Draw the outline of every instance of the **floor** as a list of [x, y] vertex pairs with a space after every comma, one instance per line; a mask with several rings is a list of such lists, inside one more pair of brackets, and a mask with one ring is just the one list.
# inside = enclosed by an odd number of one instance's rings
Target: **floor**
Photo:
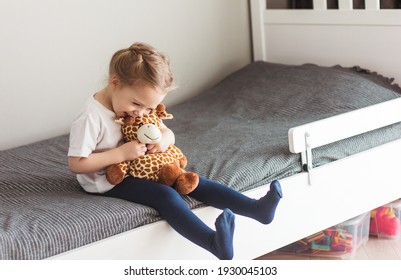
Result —
[[[358, 260], [401, 260], [401, 238], [391, 239], [378, 238], [370, 235], [368, 242], [360, 247], [355, 253], [351, 259]], [[312, 260], [316, 259], [333, 260], [338, 260], [342, 258], [307, 256], [286, 254], [275, 251], [257, 258], [257, 260]]]

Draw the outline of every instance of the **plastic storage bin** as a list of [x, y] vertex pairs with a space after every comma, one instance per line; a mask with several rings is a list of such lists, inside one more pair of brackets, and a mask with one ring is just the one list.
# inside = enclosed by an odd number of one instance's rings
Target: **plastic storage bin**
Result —
[[371, 211], [370, 226], [370, 234], [376, 236], [380, 238], [401, 238], [401, 199], [399, 199], [383, 206], [377, 208]]
[[359, 247], [365, 245], [369, 238], [370, 212], [366, 213], [324, 230], [312, 235], [279, 249], [278, 252], [283, 253], [299, 254], [303, 255], [342, 258], [352, 258]]

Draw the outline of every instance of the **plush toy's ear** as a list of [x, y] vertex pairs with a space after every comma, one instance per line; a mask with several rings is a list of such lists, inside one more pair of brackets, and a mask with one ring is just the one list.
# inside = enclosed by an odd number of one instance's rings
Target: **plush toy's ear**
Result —
[[155, 114], [161, 119], [172, 119], [173, 117], [173, 115], [166, 112], [165, 109], [165, 105], [161, 103], [156, 107]]

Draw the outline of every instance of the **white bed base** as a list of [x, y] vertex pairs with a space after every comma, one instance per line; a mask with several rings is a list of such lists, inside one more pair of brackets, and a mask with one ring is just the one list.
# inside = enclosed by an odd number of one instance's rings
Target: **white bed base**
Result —
[[[236, 216], [236, 227], [234, 241], [236, 259], [253, 259], [304, 237], [385, 204], [401, 197], [401, 139], [386, 144], [313, 169], [281, 180], [284, 196], [277, 210], [276, 217], [272, 224], [266, 226], [245, 217]], [[339, 1], [343, 10], [325, 10], [324, 1], [314, 1], [319, 10], [302, 11], [296, 10], [276, 10], [266, 11], [265, 0], [251, 0], [254, 53], [256, 59], [289, 64], [312, 63], [323, 65], [342, 64], [352, 66], [357, 64], [401, 80], [401, 70], [393, 65], [401, 65], [396, 51], [401, 47], [401, 41], [394, 34], [401, 34], [401, 11], [381, 11], [377, 9], [378, 1], [367, 1], [368, 11], [354, 11], [350, 9], [350, 1]], [[215, 259], [213, 255], [186, 240], [169, 227], [165, 221], [159, 221], [50, 258], [51, 259]], [[291, 152], [307, 154], [308, 148], [312, 148], [393, 123], [401, 121], [401, 98], [295, 128], [289, 130], [289, 144]], [[209, 207], [193, 210], [204, 222], [213, 227], [216, 216], [222, 211]], [[346, 55], [342, 49], [346, 43], [342, 37], [345, 31], [339, 31], [333, 26], [353, 32], [356, 27], [361, 27], [366, 38], [359, 33], [349, 37], [361, 43], [350, 42], [350, 51]], [[380, 52], [377, 37], [373, 41], [370, 30], [374, 31], [380, 26], [381, 33], [376, 35], [387, 40], [394, 40], [396, 45]], [[265, 186], [246, 192], [248, 196], [258, 198], [266, 193], [268, 186]], [[331, 38], [331, 44], [324, 39], [312, 39], [323, 34], [318, 30], [324, 30], [324, 37]], [[356, 23], [354, 17], [361, 18], [367, 25]], [[326, 45], [316, 49], [316, 41]], [[326, 34], [329, 28], [333, 33]], [[365, 41], [372, 44], [365, 45]]]

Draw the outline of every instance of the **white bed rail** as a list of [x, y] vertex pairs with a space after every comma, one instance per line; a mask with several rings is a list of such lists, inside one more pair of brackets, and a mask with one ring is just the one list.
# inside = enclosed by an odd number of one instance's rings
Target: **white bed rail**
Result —
[[[352, 10], [353, 8], [353, 0], [338, 0], [338, 9], [341, 10]], [[380, 0], [365, 0], [365, 9], [368, 10], [379, 10], [380, 8]], [[313, 9], [316, 10], [327, 10], [327, 0], [313, 0]]]
[[401, 121], [401, 98], [395, 98], [395, 99], [384, 102], [338, 115], [299, 126], [290, 129], [288, 133], [289, 144], [289, 148], [292, 153], [301, 153], [301, 158], [303, 170], [308, 172], [308, 184], [312, 186], [312, 174], [313, 164], [312, 149], [331, 143], [355, 136], [369, 131], [390, 125]]
[[[363, 108], [338, 115], [299, 126], [290, 129], [288, 133], [289, 143], [289, 148], [292, 153], [298, 153], [305, 152], [309, 148], [315, 148], [344, 139], [366, 132], [396, 123], [401, 121], [401, 98], [396, 98], [391, 100]], [[309, 138], [308, 143], [305, 142], [307, 137]]]
[[[296, 24], [303, 25], [315, 24], [334, 25], [362, 25], [371, 26], [375, 25], [392, 26], [392, 25], [397, 26], [401, 25], [400, 10], [392, 9], [380, 9], [380, 3], [378, 0], [368, 1], [365, 2], [365, 9], [353, 9], [352, 0], [347, 0], [339, 1], [339, 9], [327, 9], [327, 5], [325, 0], [314, 0], [314, 9], [274, 9], [270, 10], [266, 8], [266, 4], [264, 0], [258, 5], [254, 4], [254, 9], [258, 9], [262, 10], [264, 22], [266, 24]], [[254, 19], [256, 23], [261, 24], [258, 19]], [[259, 0], [251, 0], [254, 1], [261, 1]]]

